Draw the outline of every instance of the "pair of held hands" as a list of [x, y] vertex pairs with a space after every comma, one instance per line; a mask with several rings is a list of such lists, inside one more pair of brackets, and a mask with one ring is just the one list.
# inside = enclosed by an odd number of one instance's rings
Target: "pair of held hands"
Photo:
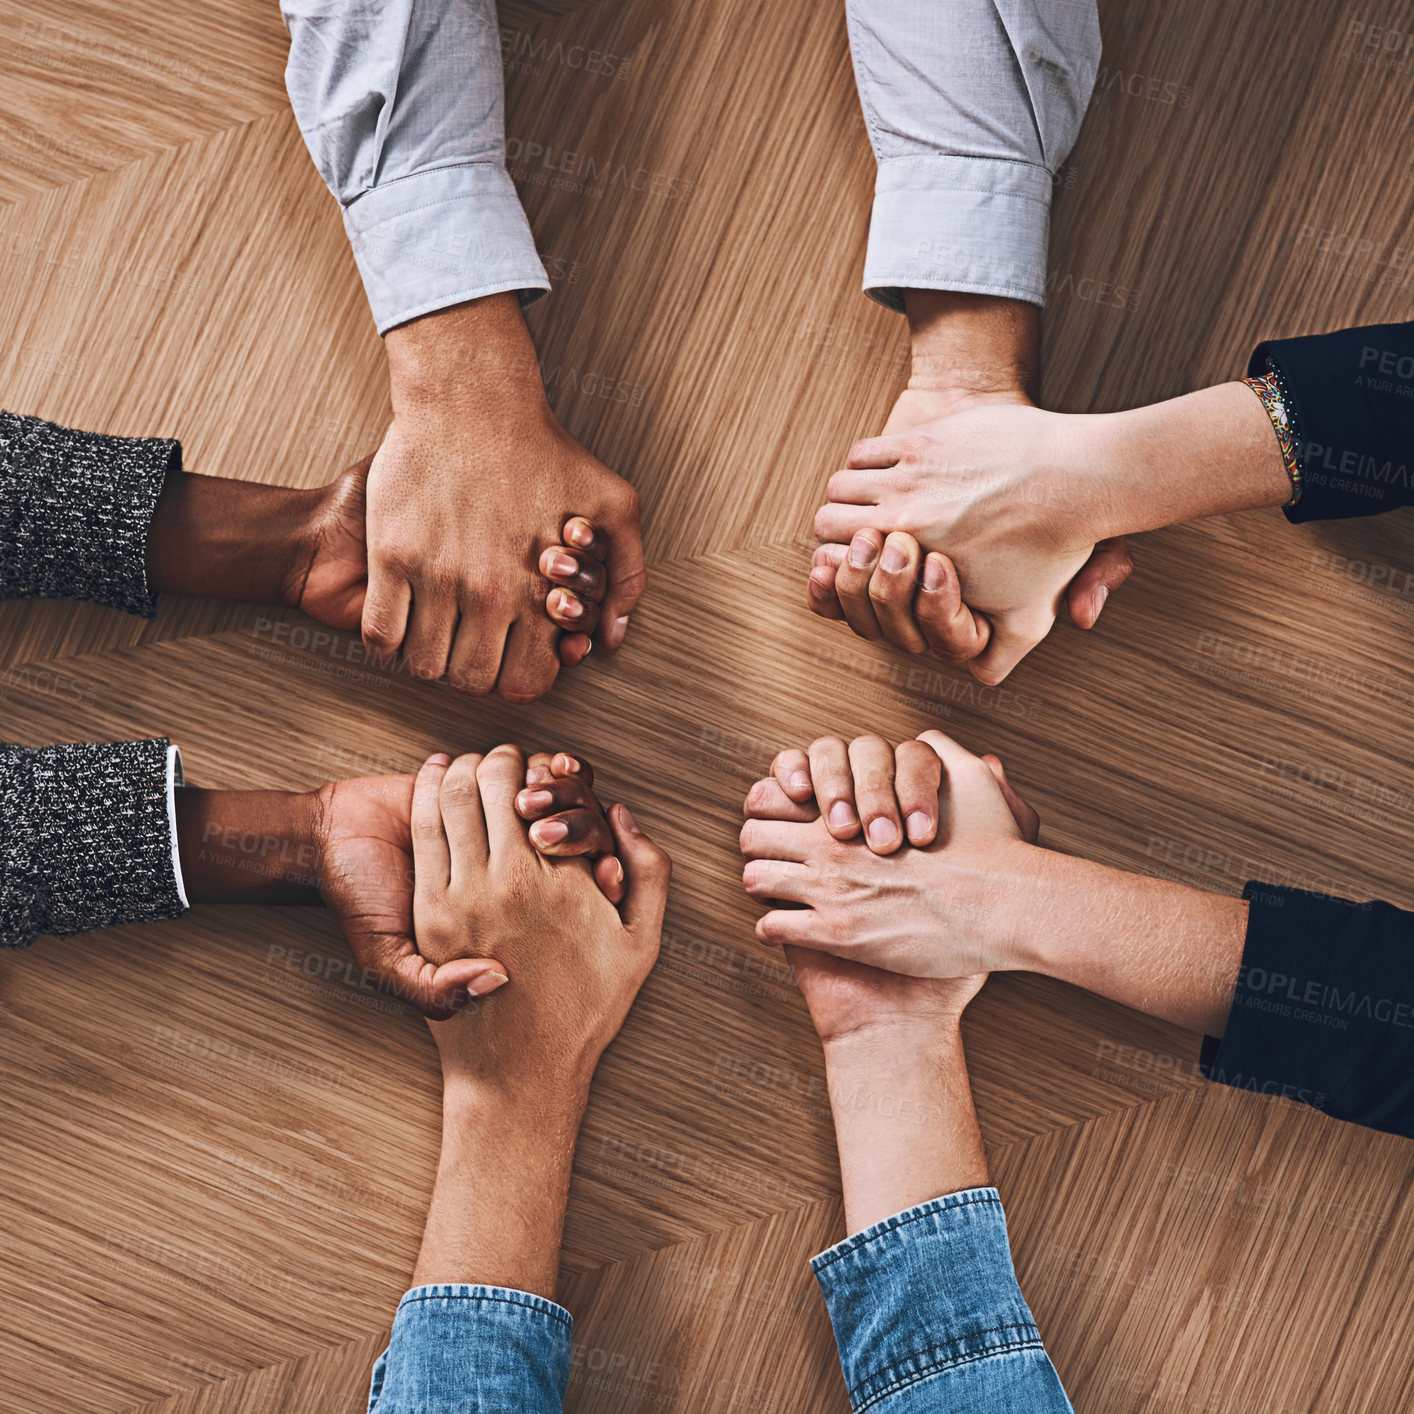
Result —
[[[447, 679], [456, 689], [480, 696], [496, 688], [508, 702], [531, 702], [550, 689], [561, 665], [574, 666], [589, 653], [596, 634], [611, 649], [622, 642], [630, 613], [645, 587], [637, 494], [559, 429], [548, 414], [535, 475], [499, 487], [493, 470], [468, 503], [464, 487], [441, 484], [415, 448], [403, 448], [393, 439], [322, 490], [283, 592], [283, 601], [334, 629], [361, 630], [366, 647], [383, 661], [401, 656], [415, 676]], [[527, 521], [544, 527], [539, 538], [560, 537], [539, 554], [514, 543], [514, 530]], [[556, 503], [589, 506], [595, 517], [563, 516]]]
[[827, 486], [828, 501], [815, 516], [816, 551], [808, 585], [808, 606], [824, 618], [843, 619], [864, 639], [884, 640], [913, 654], [930, 651], [949, 663], [966, 663], [979, 682], [997, 684], [1048, 634], [1063, 604], [1078, 627], [1092, 628], [1110, 592], [1126, 580], [1134, 567], [1123, 535], [1098, 536], [1105, 469], [1089, 450], [1084, 419], [1039, 410], [1019, 391], [940, 399], [922, 391], [902, 394], [881, 436], [858, 442]]

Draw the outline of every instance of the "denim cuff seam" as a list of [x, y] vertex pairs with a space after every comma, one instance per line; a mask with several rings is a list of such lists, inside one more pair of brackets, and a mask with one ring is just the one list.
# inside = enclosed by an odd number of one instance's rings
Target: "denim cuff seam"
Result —
[[487, 1294], [472, 1294], [458, 1295], [442, 1293], [430, 1293], [423, 1295], [407, 1295], [399, 1302], [399, 1308], [418, 1303], [431, 1301], [454, 1302], [474, 1302], [517, 1307], [554, 1321], [567, 1329], [572, 1329], [571, 1323], [562, 1313], [547, 1309], [535, 1303], [508, 1296], [494, 1296]]
[[900, 1231], [908, 1225], [977, 1204], [988, 1204], [1001, 1208], [1001, 1200], [996, 1194], [983, 1192], [961, 1198], [954, 1202], [939, 1199], [929, 1203], [922, 1210], [890, 1219], [876, 1229], [869, 1229], [847, 1240], [832, 1252], [823, 1253], [811, 1260], [812, 1271], [817, 1275], [835, 1262], [858, 1251], [879, 1239]]
[[[1031, 1349], [1045, 1351], [1038, 1332], [1035, 1337], [1022, 1340], [996, 1343], [981, 1350], [938, 1360], [915, 1372], [894, 1379], [865, 1397], [854, 1407], [854, 1414], [862, 1414], [887, 1397], [911, 1385], [936, 1376], [963, 1365], [1005, 1354]], [[1028, 1329], [1025, 1325], [994, 1327], [996, 1331], [1010, 1329]], [[864, 1384], [881, 1377], [876, 1375], [870, 1377]], [[936, 1351], [947, 1347], [935, 1347]], [[920, 1352], [924, 1355], [935, 1352]]]

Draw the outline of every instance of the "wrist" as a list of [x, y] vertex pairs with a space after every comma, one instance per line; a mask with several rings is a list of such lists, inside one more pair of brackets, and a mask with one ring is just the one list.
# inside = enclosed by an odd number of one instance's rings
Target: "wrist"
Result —
[[459, 417], [494, 416], [500, 419], [517, 416], [544, 418], [549, 412], [537, 354], [514, 293], [505, 292], [440, 310], [389, 331], [384, 340], [395, 417], [415, 416], [429, 409], [452, 408]]
[[316, 794], [270, 791], [217, 791], [186, 787], [175, 791], [175, 804], [179, 858], [188, 896], [192, 903], [243, 903], [318, 904], [318, 872], [320, 860], [319, 807]]
[[158, 591], [270, 604], [286, 604], [286, 587], [300, 552], [301, 539], [318, 508], [321, 493], [181, 472], [167, 477], [149, 531], [145, 562], [150, 586]]
[[1033, 402], [1039, 379], [1040, 308], [1024, 301], [950, 291], [907, 290], [904, 298], [910, 330], [911, 362], [909, 389], [955, 398], [960, 407], [977, 400]]

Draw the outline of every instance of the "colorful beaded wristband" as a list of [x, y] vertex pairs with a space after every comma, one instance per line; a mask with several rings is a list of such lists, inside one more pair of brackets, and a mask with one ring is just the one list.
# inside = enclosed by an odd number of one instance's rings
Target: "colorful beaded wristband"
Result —
[[1300, 499], [1302, 491], [1302, 475], [1297, 456], [1295, 440], [1288, 411], [1288, 404], [1277, 373], [1273, 371], [1259, 378], [1246, 378], [1241, 380], [1253, 390], [1261, 401], [1272, 423], [1279, 445], [1284, 465], [1292, 485], [1292, 495], [1283, 508], [1294, 506]]

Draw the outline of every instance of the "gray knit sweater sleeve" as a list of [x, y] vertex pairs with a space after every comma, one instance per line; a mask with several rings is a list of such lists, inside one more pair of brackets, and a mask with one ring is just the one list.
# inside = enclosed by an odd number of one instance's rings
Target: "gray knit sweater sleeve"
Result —
[[157, 597], [148, 590], [144, 563], [148, 531], [167, 472], [181, 468], [181, 444], [171, 439], [128, 438], [77, 431], [34, 418], [0, 411], [0, 598], [77, 598], [152, 618]]
[[186, 911], [172, 815], [172, 790], [180, 781], [180, 761], [165, 738], [108, 744], [60, 745], [37, 749], [0, 744], [0, 945], [25, 947], [42, 934], [65, 936], [119, 924], [176, 917]]

